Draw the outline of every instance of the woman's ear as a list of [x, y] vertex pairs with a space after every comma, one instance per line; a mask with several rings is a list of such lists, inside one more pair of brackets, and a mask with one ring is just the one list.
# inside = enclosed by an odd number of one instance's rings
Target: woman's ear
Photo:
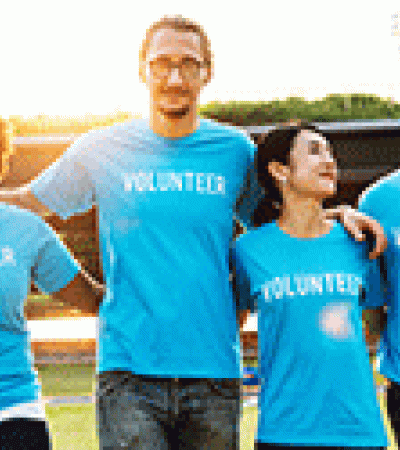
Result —
[[276, 161], [270, 161], [268, 164], [268, 170], [271, 175], [280, 183], [284, 185], [287, 183], [289, 172], [288, 167]]

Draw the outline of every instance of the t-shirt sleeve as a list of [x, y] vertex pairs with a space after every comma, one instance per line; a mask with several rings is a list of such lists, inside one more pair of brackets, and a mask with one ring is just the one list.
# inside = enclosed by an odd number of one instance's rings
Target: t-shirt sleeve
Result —
[[38, 229], [38, 248], [33, 263], [32, 272], [32, 276], [35, 283], [43, 292], [48, 293], [57, 292], [71, 282], [80, 270], [79, 266], [67, 249], [52, 229], [46, 223], [40, 223]]
[[378, 258], [380, 259], [368, 261], [367, 264], [366, 279], [363, 291], [361, 306], [366, 309], [373, 308], [377, 308], [383, 306], [386, 301], [387, 303], [388, 295], [388, 285], [383, 273], [382, 263], [384, 265], [383, 258]]
[[365, 189], [358, 199], [358, 211], [362, 213], [371, 217], [376, 218], [376, 217], [380, 210], [381, 205], [380, 204], [382, 200], [379, 189], [376, 188], [376, 184]]
[[232, 282], [234, 294], [236, 301], [236, 308], [239, 310], [249, 310], [254, 313], [256, 309], [256, 299], [252, 292], [250, 279], [245, 268], [240, 255], [240, 251], [234, 246], [231, 250], [231, 254], [232, 274], [233, 278]]
[[246, 165], [246, 176], [238, 197], [235, 210], [236, 214], [236, 219], [240, 221], [241, 224], [249, 228], [254, 225], [254, 212], [260, 201], [263, 197], [264, 191], [258, 182], [257, 177], [256, 153], [257, 151], [256, 146], [246, 137], [248, 151]]
[[[377, 308], [388, 302], [390, 297], [390, 284], [388, 280], [385, 266], [387, 254], [385, 253], [375, 260], [368, 260], [367, 273], [362, 305], [365, 308]], [[358, 211], [373, 218], [379, 222], [379, 218], [382, 214], [383, 208], [386, 208], [386, 202], [382, 203], [381, 192], [376, 185], [366, 189], [360, 197], [358, 204]], [[372, 243], [368, 250], [372, 249]]]
[[65, 219], [74, 214], [84, 212], [92, 207], [95, 199], [95, 193], [94, 184], [88, 169], [87, 158], [87, 150], [86, 145], [90, 145], [90, 141], [87, 137], [80, 139], [74, 144], [54, 163], [37, 177], [29, 186], [34, 195], [51, 210], [55, 212]]

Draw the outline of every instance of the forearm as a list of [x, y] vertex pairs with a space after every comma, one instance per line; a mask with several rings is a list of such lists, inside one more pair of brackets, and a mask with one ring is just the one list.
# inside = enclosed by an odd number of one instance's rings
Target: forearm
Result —
[[250, 313], [250, 310], [240, 310], [238, 313], [238, 317], [240, 329], [243, 329], [244, 326], [247, 321], [248, 317]]
[[364, 214], [359, 212], [351, 207], [346, 205], [341, 206], [334, 209], [326, 210], [326, 218], [333, 220], [338, 220], [357, 241], [361, 241], [367, 239], [368, 234], [374, 242], [374, 246], [373, 250], [369, 252], [370, 259], [375, 259], [386, 250], [387, 242], [386, 236], [383, 228], [376, 220]]
[[52, 297], [58, 300], [80, 310], [85, 313], [98, 314], [100, 304], [103, 298], [105, 290], [104, 286], [97, 282], [86, 272], [82, 270], [69, 284], [59, 291], [53, 294]]
[[44, 204], [40, 202], [28, 187], [23, 187], [15, 190], [0, 189], [0, 202], [6, 203], [17, 206], [30, 211], [39, 215], [44, 218], [48, 216], [53, 214]]

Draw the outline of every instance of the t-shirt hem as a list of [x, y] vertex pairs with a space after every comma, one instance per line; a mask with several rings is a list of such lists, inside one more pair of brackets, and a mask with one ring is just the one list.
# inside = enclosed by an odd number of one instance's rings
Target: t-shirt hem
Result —
[[189, 372], [183, 372], [179, 371], [175, 372], [167, 371], [169, 372], [158, 370], [160, 371], [156, 371], [147, 369], [137, 369], [135, 370], [131, 367], [127, 367], [116, 365], [112, 366], [100, 366], [95, 370], [99, 374], [110, 371], [126, 371], [134, 373], [132, 374], [147, 376], [151, 377], [168, 378], [196, 378], [201, 379], [205, 378], [220, 379], [240, 379], [241, 377], [240, 371], [234, 372], [226, 372], [222, 373], [208, 372], [203, 371]]
[[52, 294], [57, 292], [66, 287], [71, 283], [80, 272], [80, 269], [74, 264], [70, 273], [63, 279], [59, 279], [53, 283], [50, 284], [52, 285], [51, 289], [46, 288], [41, 286], [41, 290], [48, 294]]
[[5, 412], [10, 409], [22, 405], [24, 405], [36, 402], [38, 403], [41, 401], [41, 397], [38, 393], [34, 393], [34, 394], [27, 396], [22, 397], [17, 399], [11, 403], [6, 405], [3, 405], [0, 397], [0, 413]]
[[389, 379], [392, 380], [397, 383], [400, 384], [400, 375], [397, 374], [392, 371], [385, 366], [384, 362], [383, 360], [380, 364], [379, 373]]
[[292, 438], [288, 437], [283, 438], [275, 436], [266, 436], [258, 435], [254, 440], [260, 443], [273, 444], [281, 444], [279, 445], [287, 444], [291, 446], [302, 446], [306, 445], [315, 446], [340, 447], [388, 447], [389, 445], [388, 441], [383, 440], [379, 441], [373, 440], [353, 441], [354, 438], [344, 439], [344, 441], [336, 441], [337, 437], [334, 439], [330, 439], [325, 437], [313, 438], [301, 437], [297, 436]]

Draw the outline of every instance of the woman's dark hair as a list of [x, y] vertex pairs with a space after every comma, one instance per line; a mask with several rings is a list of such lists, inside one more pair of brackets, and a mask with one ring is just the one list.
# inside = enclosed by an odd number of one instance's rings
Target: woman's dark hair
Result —
[[321, 134], [317, 128], [306, 122], [299, 123], [301, 124], [279, 126], [270, 132], [266, 134], [261, 135], [256, 141], [258, 148], [256, 162], [258, 182], [265, 191], [265, 196], [260, 202], [254, 214], [254, 222], [255, 226], [259, 226], [264, 223], [268, 223], [278, 219], [280, 215], [281, 207], [283, 203], [283, 198], [278, 183], [268, 170], [268, 166], [271, 161], [275, 161], [284, 165], [290, 166], [290, 155], [296, 136], [303, 130], [309, 130]]

